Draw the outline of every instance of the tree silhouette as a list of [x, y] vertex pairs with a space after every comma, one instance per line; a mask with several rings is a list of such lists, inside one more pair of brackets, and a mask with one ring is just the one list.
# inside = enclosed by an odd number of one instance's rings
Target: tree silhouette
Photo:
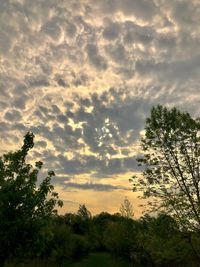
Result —
[[85, 205], [84, 203], [83, 205], [79, 205], [79, 208], [77, 212], [77, 215], [80, 216], [81, 219], [85, 221], [89, 220], [89, 218], [90, 220], [92, 216], [90, 211], [89, 211]]
[[41, 170], [43, 164], [39, 161], [35, 163], [35, 168], [30, 164], [26, 163], [26, 158], [30, 149], [34, 147], [34, 135], [28, 131], [24, 138], [24, 143], [20, 150], [16, 152], [11, 152], [0, 157], [0, 241], [0, 266], [3, 266], [3, 262], [9, 257], [22, 257], [34, 255], [40, 253], [44, 248], [46, 243], [52, 234], [47, 226], [50, 218], [53, 213], [56, 213], [55, 206], [57, 205], [62, 206], [62, 202], [58, 198], [58, 194], [53, 191], [54, 187], [50, 184], [51, 179], [54, 175], [54, 171], [49, 171], [47, 177], [43, 180], [39, 186], [36, 185], [38, 178], [39, 171]]
[[130, 202], [126, 196], [125, 198], [122, 204], [121, 203], [120, 211], [121, 215], [126, 218], [132, 218], [134, 215], [133, 207], [131, 203]]

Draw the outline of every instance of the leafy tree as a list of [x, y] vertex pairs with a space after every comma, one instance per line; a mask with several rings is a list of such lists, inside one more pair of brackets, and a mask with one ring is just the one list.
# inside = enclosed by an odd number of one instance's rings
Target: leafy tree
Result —
[[[140, 218], [139, 222], [139, 226], [138, 233], [136, 238], [137, 248], [139, 248], [139, 256], [138, 260], [140, 261], [143, 258], [141, 254], [145, 254], [149, 260], [153, 263], [152, 266], [200, 266], [196, 263], [199, 261], [194, 252], [189, 242], [183, 237], [183, 233], [179, 230], [176, 221], [172, 217], [163, 213], [159, 213], [156, 217], [152, 217], [146, 214], [145, 216]], [[195, 258], [195, 264], [191, 263]], [[151, 266], [148, 262], [147, 266]], [[144, 266], [143, 264], [138, 266]]]
[[85, 205], [84, 203], [83, 205], [79, 205], [79, 208], [77, 212], [77, 215], [80, 216], [81, 219], [85, 221], [89, 220], [89, 218], [90, 220], [92, 216], [90, 211], [89, 211]]
[[34, 135], [28, 131], [24, 138], [24, 143], [20, 150], [8, 153], [0, 157], [0, 241], [0, 266], [2, 266], [5, 260], [10, 257], [19, 257], [19, 258], [27, 256], [38, 255], [43, 251], [46, 243], [52, 234], [48, 226], [51, 215], [56, 213], [55, 206], [57, 205], [62, 206], [62, 201], [59, 200], [57, 193], [53, 191], [53, 187], [51, 184], [51, 179], [54, 175], [54, 171], [49, 171], [47, 176], [38, 187], [36, 184], [38, 179], [38, 175], [43, 165], [40, 161], [36, 162], [34, 167], [30, 164], [26, 163], [26, 158], [30, 149], [32, 149], [34, 145]]
[[125, 198], [122, 204], [121, 203], [120, 212], [123, 217], [129, 218], [132, 218], [134, 215], [133, 207], [128, 198], [126, 196]]
[[139, 165], [143, 166], [143, 178], [134, 176], [131, 180], [133, 183], [133, 190], [144, 191], [144, 198], [150, 198], [149, 204], [152, 210], [164, 210], [175, 217], [183, 228], [200, 228], [200, 140], [200, 121], [191, 117], [188, 113], [182, 112], [175, 108], [169, 109], [160, 105], [152, 108], [150, 117], [146, 121], [145, 135], [141, 142], [144, 154], [138, 161]]

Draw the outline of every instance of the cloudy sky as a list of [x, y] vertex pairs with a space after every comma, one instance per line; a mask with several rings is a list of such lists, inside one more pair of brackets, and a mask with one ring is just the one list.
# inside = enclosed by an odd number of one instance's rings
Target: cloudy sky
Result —
[[126, 195], [134, 205], [136, 217], [142, 210], [138, 206], [139, 201], [135, 193], [131, 192], [131, 184], [127, 181], [133, 174], [139, 172], [136, 161], [137, 155], [141, 153], [139, 143], [145, 120], [152, 106], [159, 103], [169, 106], [176, 106], [183, 110], [188, 111], [194, 116], [200, 116], [200, 22], [200, 0], [33, 0], [0, 0], [0, 154], [19, 148], [26, 132], [30, 130], [35, 134], [35, 146], [31, 158], [43, 160], [45, 170], [52, 169], [57, 173], [52, 182], [65, 203], [61, 213], [77, 210], [79, 204], [85, 203], [93, 214], [102, 211], [117, 212], [122, 201]]

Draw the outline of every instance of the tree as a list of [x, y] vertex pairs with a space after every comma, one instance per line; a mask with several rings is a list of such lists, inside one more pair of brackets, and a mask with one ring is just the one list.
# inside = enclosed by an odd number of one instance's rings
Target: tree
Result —
[[130, 202], [126, 196], [125, 198], [122, 204], [121, 203], [120, 211], [121, 215], [126, 218], [132, 218], [134, 215], [133, 207], [131, 203]]
[[139, 165], [143, 166], [143, 178], [134, 176], [131, 180], [133, 183], [133, 190], [144, 191], [144, 198], [150, 198], [149, 204], [152, 210], [164, 210], [176, 218], [180, 225], [187, 229], [196, 228], [200, 229], [200, 190], [199, 186], [200, 182], [200, 121], [191, 117], [188, 113], [182, 112], [175, 108], [169, 109], [160, 105], [152, 108], [150, 117], [146, 121], [145, 134], [141, 142], [143, 150], [143, 156], [138, 160]]
[[90, 227], [92, 217], [91, 213], [84, 204], [83, 205], [79, 205], [79, 208], [74, 219], [75, 219], [71, 225], [74, 233], [81, 235], [83, 235], [87, 232]]
[[78, 208], [77, 214], [82, 220], [86, 221], [92, 218], [91, 212], [89, 211], [85, 205], [84, 203], [83, 205], [79, 205], [79, 210]]
[[53, 191], [53, 187], [51, 184], [51, 179], [54, 175], [54, 171], [49, 171], [47, 176], [38, 187], [36, 184], [38, 179], [38, 175], [43, 165], [40, 161], [36, 162], [34, 167], [30, 164], [26, 163], [26, 158], [30, 149], [32, 149], [34, 145], [34, 135], [28, 131], [24, 138], [24, 143], [20, 150], [8, 153], [0, 157], [0, 241], [0, 266], [2, 266], [5, 260], [10, 257], [21, 257], [37, 255], [42, 252], [48, 239], [52, 234], [49, 229], [48, 226], [52, 214], [56, 213], [55, 206], [57, 205], [62, 206], [62, 201], [59, 200], [57, 193]]

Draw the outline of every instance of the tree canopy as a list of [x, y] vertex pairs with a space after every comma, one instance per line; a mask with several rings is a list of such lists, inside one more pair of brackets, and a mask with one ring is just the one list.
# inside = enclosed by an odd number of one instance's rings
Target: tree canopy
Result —
[[47, 177], [37, 186], [39, 170], [41, 170], [43, 163], [39, 161], [35, 162], [35, 167], [25, 161], [29, 151], [34, 147], [34, 135], [28, 131], [24, 138], [24, 143], [20, 150], [8, 153], [0, 157], [0, 241], [0, 258], [2, 265], [6, 258], [14, 256], [21, 257], [41, 252], [44, 246], [51, 234], [46, 227], [52, 214], [56, 213], [55, 206], [57, 205], [62, 206], [62, 201], [59, 200], [57, 192], [53, 192], [54, 188], [51, 184], [51, 179], [54, 175], [54, 171], [49, 171]]
[[141, 142], [143, 150], [143, 156], [137, 160], [143, 168], [143, 178], [134, 176], [132, 179], [133, 185], [133, 190], [144, 191], [144, 198], [149, 198], [149, 203], [152, 210], [163, 209], [175, 217], [182, 227], [191, 228], [200, 228], [200, 123], [199, 119], [193, 119], [189, 113], [179, 111], [177, 108], [169, 109], [160, 105], [152, 108], [150, 116], [146, 121], [145, 134]]

